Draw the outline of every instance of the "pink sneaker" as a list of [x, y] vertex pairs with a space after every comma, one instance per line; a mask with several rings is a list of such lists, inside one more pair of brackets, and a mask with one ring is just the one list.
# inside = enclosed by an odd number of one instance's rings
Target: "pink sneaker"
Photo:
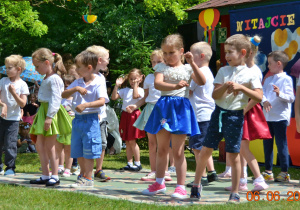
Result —
[[[239, 191], [248, 191], [247, 183], [245, 184], [239, 184]], [[226, 192], [227, 191], [231, 191], [232, 190], [232, 186], [228, 186], [230, 187], [225, 187]]]
[[188, 198], [187, 195], [187, 194], [186, 190], [185, 190], [180, 187], [176, 187], [174, 192], [171, 196], [171, 197], [180, 199], [184, 199]]
[[218, 174], [218, 177], [223, 178], [230, 178], [231, 177], [231, 173], [229, 172], [225, 172], [227, 171], [224, 172], [220, 174]]
[[166, 191], [166, 187], [164, 183], [162, 184], [160, 184], [156, 182], [153, 184], [148, 186], [148, 189], [142, 191], [142, 194], [147, 195], [154, 195], [160, 193], [164, 193]]
[[269, 187], [265, 182], [265, 181], [261, 182], [255, 182], [253, 183], [254, 187], [252, 191], [253, 192], [257, 191], [261, 191], [269, 188]]
[[167, 181], [172, 181], [172, 179], [170, 173], [166, 171], [165, 174], [164, 178], [166, 182]]

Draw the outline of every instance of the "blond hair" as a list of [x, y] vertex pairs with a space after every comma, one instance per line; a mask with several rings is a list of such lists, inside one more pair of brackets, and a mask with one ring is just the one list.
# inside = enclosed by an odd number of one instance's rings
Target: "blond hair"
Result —
[[62, 77], [63, 82], [65, 83], [66, 82], [70, 83], [70, 84], [76, 80], [76, 79], [74, 75], [67, 75], [69, 74], [65, 75]]
[[205, 58], [206, 61], [209, 62], [212, 56], [212, 49], [210, 45], [206, 42], [205, 42], [201, 41], [203, 42], [198, 42], [193, 44], [190, 48], [191, 51], [195, 51], [195, 53], [201, 55], [199, 54], [204, 54]]
[[61, 55], [57, 53], [53, 53], [50, 49], [44, 48], [38, 48], [32, 55], [32, 59], [35, 59], [41, 62], [48, 60], [51, 65], [54, 64], [55, 64], [53, 67], [54, 72], [56, 72], [57, 74], [58, 71], [62, 73], [62, 75], [63, 75], [67, 73], [63, 63]]
[[[184, 49], [184, 45], [183, 38], [180, 34], [171, 34], [164, 38], [161, 44], [161, 46], [164, 45], [173, 46], [178, 50]], [[181, 57], [181, 61], [183, 64], [185, 60], [184, 59], [184, 55], [182, 55]]]
[[270, 57], [273, 58], [274, 61], [276, 62], [280, 61], [282, 63], [283, 69], [285, 68], [289, 61], [289, 56], [283, 51], [274, 51], [270, 53], [269, 53], [267, 57], [270, 58]]
[[89, 47], [85, 50], [91, 52], [97, 55], [97, 56], [102, 58], [103, 57], [108, 54], [109, 54], [109, 50], [101, 46], [94, 45]]
[[139, 85], [139, 87], [143, 87], [143, 83], [145, 78], [140, 69], [134, 68], [130, 70], [128, 74], [124, 76], [124, 82], [122, 83], [121, 88], [126, 88], [124, 87], [130, 86], [129, 79], [130, 75], [133, 74], [137, 74], [141, 76], [143, 75], [143, 76], [142, 80]]
[[21, 72], [23, 72], [24, 71], [26, 66], [26, 62], [25, 61], [21, 55], [11, 55], [5, 58], [5, 64], [9, 64], [8, 63], [14, 66], [15, 67], [19, 67], [21, 68]]
[[150, 58], [152, 62], [154, 56], [160, 57], [163, 58], [163, 51], [160, 49], [156, 49], [151, 53]]
[[239, 52], [243, 49], [247, 50], [246, 51], [246, 57], [244, 58], [248, 58], [250, 53], [251, 47], [251, 43], [247, 37], [245, 35], [241, 34], [235, 34], [226, 39], [225, 43], [223, 44], [228, 45], [235, 47], [238, 52], [239, 50]]
[[89, 65], [91, 65], [95, 71], [97, 64], [98, 60], [98, 56], [94, 53], [90, 51], [84, 50], [86, 51], [83, 51], [75, 57], [75, 62], [76, 64], [80, 63], [87, 67]]

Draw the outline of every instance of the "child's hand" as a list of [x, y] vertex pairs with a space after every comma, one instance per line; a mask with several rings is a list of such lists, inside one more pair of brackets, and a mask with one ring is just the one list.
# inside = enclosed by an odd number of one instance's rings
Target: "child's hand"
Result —
[[186, 81], [182, 80], [177, 83], [179, 84], [176, 84], [175, 90], [180, 89], [187, 86], [188, 88], [189, 85]]
[[126, 108], [126, 110], [128, 113], [132, 113], [136, 108], [137, 110], [137, 106], [134, 104], [130, 105], [129, 104]]
[[8, 88], [10, 93], [12, 94], [16, 92], [15, 89], [14, 85], [13, 84], [9, 84], [9, 88]]
[[116, 81], [116, 85], [119, 86], [121, 86], [125, 80], [125, 78], [121, 77], [119, 77]]
[[227, 92], [228, 94], [233, 93], [234, 96], [238, 95], [238, 92], [243, 89], [243, 85], [233, 82], [230, 82], [228, 87]]
[[267, 101], [266, 100], [263, 104], [263, 108], [267, 111], [265, 112], [269, 112], [272, 108], [272, 105]]
[[78, 91], [81, 95], [85, 95], [87, 92], [88, 91], [84, 88], [79, 86], [77, 86], [77, 93]]
[[278, 87], [275, 85], [273, 85], [273, 90], [276, 94], [277, 97], [279, 97], [279, 93], [280, 93], [279, 87]]
[[39, 105], [33, 102], [32, 105], [38, 108], [39, 106]]
[[190, 52], [188, 52], [184, 54], [186, 60], [190, 65], [193, 61], [194, 62], [193, 54]]
[[48, 131], [52, 122], [52, 118], [48, 117], [47, 116], [44, 124], [44, 130], [47, 131]]
[[3, 104], [2, 109], [1, 116], [2, 118], [6, 118], [7, 116], [7, 108], [6, 104]]
[[86, 109], [85, 104], [80, 104], [74, 109], [79, 113], [81, 113]]

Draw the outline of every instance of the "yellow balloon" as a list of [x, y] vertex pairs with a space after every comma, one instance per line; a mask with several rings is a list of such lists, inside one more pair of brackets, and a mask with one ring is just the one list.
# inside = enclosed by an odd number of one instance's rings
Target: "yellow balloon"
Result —
[[209, 29], [211, 29], [211, 25], [212, 25], [214, 18], [214, 13], [213, 9], [206, 9], [204, 13], [204, 20], [207, 26], [209, 26]]
[[95, 15], [88, 15], [87, 19], [88, 21], [88, 23], [92, 23], [96, 21], [97, 20], [97, 16]]

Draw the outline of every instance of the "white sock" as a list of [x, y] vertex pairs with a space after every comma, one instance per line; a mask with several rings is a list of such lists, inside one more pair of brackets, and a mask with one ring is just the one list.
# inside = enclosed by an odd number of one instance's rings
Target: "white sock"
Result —
[[127, 163], [129, 166], [133, 166], [133, 162], [129, 162]]
[[247, 174], [248, 176], [247, 171], [247, 166], [244, 166], [243, 169], [244, 174], [245, 178], [247, 178]]
[[62, 169], [64, 169], [64, 165], [59, 165], [58, 167]]
[[59, 180], [59, 176], [57, 175], [53, 175], [50, 177], [56, 180]]
[[183, 189], [184, 190], [185, 190], [185, 186], [183, 185], [176, 185], [176, 187], [179, 187]]
[[156, 178], [156, 182], [159, 184], [163, 184], [165, 182], [164, 178]]
[[[50, 176], [43, 175], [41, 176], [42, 180], [50, 179]], [[38, 178], [38, 180], [39, 180], [39, 179]]]
[[231, 173], [231, 166], [226, 166], [225, 172]]
[[240, 184], [247, 184], [247, 179], [245, 178], [240, 178]]
[[140, 166], [141, 165], [140, 161], [134, 161], [134, 163], [136, 166]]
[[259, 176], [259, 177], [254, 180], [254, 182], [264, 182], [265, 181], [262, 175]]

